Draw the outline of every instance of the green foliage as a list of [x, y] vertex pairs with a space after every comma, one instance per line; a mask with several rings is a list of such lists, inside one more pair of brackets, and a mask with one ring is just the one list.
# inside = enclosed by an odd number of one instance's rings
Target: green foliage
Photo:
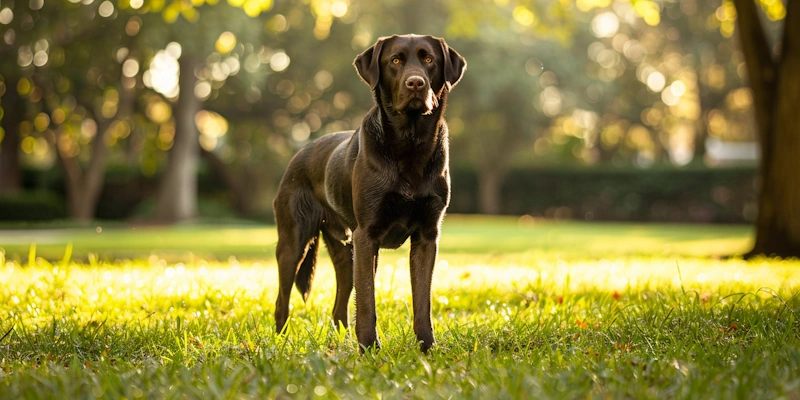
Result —
[[[500, 212], [507, 215], [529, 215], [555, 218], [555, 210], [563, 206], [558, 219], [637, 221], [746, 223], [753, 217], [756, 199], [754, 179], [756, 171], [749, 167], [712, 169], [700, 166], [681, 169], [663, 168], [640, 169], [628, 168], [587, 168], [564, 165], [557, 167], [544, 165], [513, 168], [508, 172], [501, 187]], [[154, 203], [147, 195], [157, 190], [158, 178], [143, 175], [137, 167], [109, 166], [97, 214], [100, 220], [116, 220], [142, 217], [152, 214]], [[271, 197], [267, 196], [251, 199], [260, 208], [247, 213], [236, 212], [231, 206], [231, 193], [209, 168], [200, 167], [199, 178], [200, 217], [227, 218], [236, 216], [264, 221], [272, 221]], [[451, 165], [453, 192], [449, 209], [450, 213], [471, 214], [479, 212], [477, 203], [480, 171], [468, 164]], [[25, 169], [24, 187], [48, 197], [65, 195], [63, 179], [57, 170], [41, 171]], [[282, 171], [276, 167], [276, 173], [267, 180], [252, 183], [276, 188]], [[0, 220], [6, 222], [5, 216], [16, 217], [15, 206], [10, 206]], [[63, 214], [44, 213], [38, 220], [61, 218]]]
[[50, 221], [56, 219], [61, 219], [66, 217], [65, 204], [63, 198], [51, 192], [35, 191], [25, 191], [15, 194], [10, 194], [0, 195], [0, 221]]
[[[96, 1], [89, 4], [63, 1], [3, 3], [0, 9], [5, 30], [0, 46], [0, 95], [18, 89], [21, 111], [2, 117], [4, 136], [19, 135], [23, 163], [39, 169], [60, 169], [57, 151], [76, 171], [103, 168], [105, 162], [91, 163], [99, 137], [105, 132], [109, 163], [126, 165], [154, 178], [161, 169], [174, 142], [176, 119], [195, 120], [201, 133], [200, 143], [221, 161], [215, 168], [234, 178], [227, 186], [237, 208], [263, 216], [288, 159], [308, 141], [327, 133], [356, 128], [372, 103], [371, 93], [356, 75], [351, 64], [354, 57], [383, 35], [413, 32], [445, 36], [470, 64], [464, 79], [449, 98], [448, 109], [453, 161], [502, 175], [515, 168], [535, 163], [629, 166], [683, 165], [692, 160], [700, 164], [706, 157], [705, 140], [752, 141], [751, 95], [742, 80], [747, 69], [732, 37], [736, 11], [728, 1], [577, 0], [573, 1], [483, 0], [428, 2], [419, 0], [374, 2], [356, 0], [275, 2], [268, 0], [146, 0]], [[196, 116], [176, 115], [178, 63], [193, 80], [185, 84], [182, 95], [194, 95], [203, 101], [203, 111]], [[782, 2], [760, 1], [769, 19], [780, 20], [786, 12]], [[101, 199], [99, 217], [121, 215]], [[766, 25], [773, 37], [781, 24]]]
[[[798, 261], [767, 260], [749, 264], [742, 261], [662, 255], [630, 255], [619, 250], [650, 252], [686, 240], [697, 242], [698, 255], [707, 254], [714, 242], [735, 238], [744, 241], [745, 233], [709, 227], [644, 227], [565, 225], [525, 226], [510, 219], [456, 220], [450, 220], [434, 276], [434, 322], [438, 343], [427, 356], [417, 350], [412, 329], [407, 250], [381, 253], [377, 277], [378, 327], [385, 348], [361, 357], [352, 330], [336, 330], [329, 322], [334, 293], [332, 265], [324, 257], [318, 266], [317, 283], [307, 304], [295, 294], [287, 335], [273, 334], [272, 310], [277, 272], [271, 254], [249, 261], [220, 262], [187, 258], [173, 264], [156, 255], [146, 259], [106, 261], [91, 256], [86, 263], [38, 259], [28, 268], [11, 261], [0, 267], [0, 345], [0, 398], [179, 398], [367, 397], [550, 398], [774, 398], [795, 396], [800, 381], [795, 373], [800, 364], [797, 312]], [[135, 239], [155, 249], [165, 241], [189, 249], [204, 246], [203, 234], [227, 241], [233, 230], [170, 229], [128, 236], [118, 248]], [[243, 243], [267, 232], [241, 231]]]
[[[198, 198], [198, 218], [220, 221], [228, 220], [233, 221], [237, 221], [237, 216], [235, 212], [229, 205], [229, 203], [223, 195], [216, 198], [208, 196]], [[130, 215], [126, 215], [123, 217], [130, 217], [134, 219], [146, 220], [152, 217], [156, 209], [156, 203], [152, 200], [145, 200], [138, 204], [131, 211]]]
[[[691, 222], [750, 223], [755, 215], [757, 196], [755, 189], [756, 170], [752, 168], [738, 168], [712, 169], [703, 167], [679, 169], [665, 168], [638, 169], [634, 168], [532, 167], [511, 169], [504, 178], [500, 193], [500, 212], [509, 215], [529, 215], [549, 218], [606, 221]], [[456, 213], [478, 213], [479, 171], [468, 167], [452, 168], [453, 193], [449, 211]]]

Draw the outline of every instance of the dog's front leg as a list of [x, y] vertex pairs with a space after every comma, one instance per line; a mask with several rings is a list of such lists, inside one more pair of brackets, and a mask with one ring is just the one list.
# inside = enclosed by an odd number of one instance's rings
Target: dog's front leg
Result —
[[438, 234], [432, 235], [425, 235], [418, 233], [411, 236], [411, 247], [410, 266], [413, 308], [414, 312], [414, 330], [422, 351], [426, 352], [434, 344], [434, 338], [431, 319], [431, 287], [433, 271], [438, 249]]
[[380, 344], [377, 337], [376, 322], [375, 295], [374, 291], [375, 283], [375, 273], [377, 265], [379, 247], [377, 241], [369, 237], [365, 230], [358, 228], [353, 232], [354, 256], [354, 284], [356, 292], [356, 332], [362, 354], [365, 349], [372, 347], [379, 348]]

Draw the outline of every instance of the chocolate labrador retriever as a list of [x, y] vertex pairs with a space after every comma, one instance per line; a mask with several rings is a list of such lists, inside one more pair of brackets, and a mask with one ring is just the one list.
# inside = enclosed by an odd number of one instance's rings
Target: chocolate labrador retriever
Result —
[[326, 135], [312, 142], [299, 151], [291, 161], [281, 181], [274, 204], [278, 235], [276, 254], [279, 272], [279, 291], [275, 309], [276, 331], [281, 333], [288, 318], [291, 289], [294, 282], [305, 300], [310, 293], [321, 233], [335, 268], [337, 291], [333, 314], [334, 323], [348, 325], [348, 303], [353, 285], [356, 290], [356, 333], [362, 351], [370, 347], [380, 347], [377, 336], [374, 284], [379, 248], [397, 248], [411, 237], [410, 267], [414, 316], [414, 330], [424, 352], [434, 343], [431, 319], [431, 280], [437, 254], [441, 223], [450, 198], [450, 181], [448, 161], [448, 128], [443, 117], [448, 93], [460, 80], [466, 67], [466, 61], [442, 39], [429, 36], [409, 35], [383, 37], [355, 59], [354, 65], [359, 75], [372, 89], [375, 103], [357, 130]]

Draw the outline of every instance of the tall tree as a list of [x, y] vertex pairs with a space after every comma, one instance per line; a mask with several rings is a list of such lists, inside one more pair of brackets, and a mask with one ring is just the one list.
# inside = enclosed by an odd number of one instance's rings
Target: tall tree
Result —
[[[160, 185], [154, 217], [158, 220], [176, 222], [196, 217], [198, 213], [197, 196], [197, 170], [200, 160], [199, 132], [195, 122], [195, 115], [203, 109], [203, 100], [197, 97], [195, 89], [198, 83], [197, 72], [206, 67], [207, 57], [211, 54], [225, 56], [233, 50], [235, 45], [242, 46], [241, 38], [258, 38], [264, 22], [254, 18], [273, 7], [271, 2], [255, 1], [219, 3], [215, 1], [200, 0], [192, 2], [172, 1], [164, 8], [165, 3], [160, 1], [149, 1], [139, 10], [151, 16], [145, 16], [145, 24], [152, 24], [156, 29], [148, 30], [150, 45], [154, 48], [162, 48], [168, 42], [174, 41], [180, 44], [178, 95], [172, 106], [175, 128], [174, 137]], [[221, 46], [221, 37], [227, 38]]]
[[194, 95], [194, 88], [197, 81], [194, 71], [199, 64], [198, 57], [194, 54], [185, 54], [180, 59], [180, 70], [179, 81], [180, 95], [173, 107], [173, 114], [175, 118], [175, 135], [159, 191], [155, 218], [164, 221], [183, 221], [197, 216], [197, 168], [200, 156], [199, 133], [194, 120], [197, 113], [202, 109], [203, 102]]
[[[103, 112], [98, 110], [92, 113], [97, 125], [97, 130], [91, 142], [91, 154], [87, 164], [83, 167], [77, 157], [69, 154], [57, 143], [56, 147], [56, 153], [63, 172], [65, 176], [69, 217], [78, 221], [89, 221], [95, 217], [97, 206], [103, 187], [109, 150], [109, 135], [115, 123], [127, 123], [132, 113], [135, 89], [125, 88], [120, 85], [116, 90], [110, 90], [119, 105], [113, 116], [109, 118], [103, 116]], [[65, 140], [63, 129], [57, 127], [58, 135], [58, 142]], [[103, 105], [98, 105], [95, 109], [101, 109]]]
[[761, 14], [754, 0], [733, 0], [736, 7], [740, 40], [748, 70], [749, 83], [753, 93], [755, 111], [761, 147], [761, 188], [759, 202], [759, 212], [756, 222], [756, 235], [754, 247], [746, 256], [771, 255], [786, 257], [800, 257], [800, 161], [796, 154], [800, 149], [800, 114], [797, 109], [800, 102], [800, 25], [800, 1], [787, 1], [780, 55], [774, 56], [762, 25]]
[[[112, 55], [121, 47], [120, 39], [127, 19], [118, 15], [111, 3], [82, 5], [69, 2], [17, 2], [11, 4], [11, 23], [0, 50], [3, 57], [7, 56], [14, 61], [0, 65], [0, 72], [4, 76], [6, 89], [0, 102], [5, 115], [2, 122], [6, 137], [2, 144], [2, 156], [0, 160], [0, 187], [7, 191], [19, 187], [19, 166], [20, 125], [26, 118], [26, 110], [40, 111], [49, 118], [38, 118], [45, 123], [38, 128], [53, 146], [65, 178], [69, 217], [81, 220], [92, 219], [103, 184], [107, 154], [106, 133], [118, 115], [129, 115], [133, 100], [132, 92], [121, 87], [121, 68]], [[96, 121], [97, 131], [91, 143], [80, 146], [76, 126], [90, 120]], [[73, 115], [73, 107], [63, 107], [65, 103], [75, 103], [81, 111], [81, 115]], [[32, 90], [25, 89], [26, 96], [19, 95], [18, 84], [23, 88], [33, 86]], [[114, 95], [110, 103], [104, 93]], [[86, 51], [90, 42], [94, 51]], [[115, 110], [128, 110], [121, 114]]]
[[[130, 15], [118, 11], [102, 18], [97, 5], [82, 6], [78, 8], [68, 5], [56, 12], [70, 12], [71, 16], [83, 22], [77, 32], [60, 18], [56, 25], [63, 38], [57, 44], [69, 59], [80, 62], [82, 69], [68, 64], [40, 71], [40, 75], [49, 80], [49, 86], [56, 86], [60, 79], [67, 79], [76, 86], [77, 103], [86, 111], [86, 116], [96, 122], [96, 131], [89, 145], [83, 150], [89, 153], [87, 162], [82, 162], [78, 152], [68, 151], [77, 146], [74, 136], [68, 135], [64, 126], [55, 126], [57, 134], [56, 154], [65, 178], [68, 216], [79, 221], [89, 221], [95, 217], [98, 202], [104, 185], [107, 162], [109, 157], [112, 130], [119, 129], [124, 124], [123, 130], [131, 130], [136, 90], [136, 76], [125, 76], [122, 70], [122, 60], [115, 60], [114, 55], [123, 48], [128, 55], [123, 60], [137, 61], [130, 51], [135, 39], [135, 33], [124, 34]], [[50, 103], [62, 103], [56, 90], [50, 89], [51, 95], [47, 98], [57, 98]], [[86, 41], [92, 41], [94, 52], [85, 52]], [[86, 73], [86, 69], [95, 71], [98, 76]]]

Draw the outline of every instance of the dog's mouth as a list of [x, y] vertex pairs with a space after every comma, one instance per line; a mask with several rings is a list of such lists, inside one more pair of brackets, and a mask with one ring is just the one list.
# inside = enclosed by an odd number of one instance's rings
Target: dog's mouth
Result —
[[438, 102], [433, 91], [429, 89], [427, 92], [415, 92], [407, 93], [405, 99], [400, 102], [399, 107], [395, 108], [401, 113], [405, 112], [414, 111], [416, 112], [421, 111], [425, 114], [429, 114], [438, 106]]

